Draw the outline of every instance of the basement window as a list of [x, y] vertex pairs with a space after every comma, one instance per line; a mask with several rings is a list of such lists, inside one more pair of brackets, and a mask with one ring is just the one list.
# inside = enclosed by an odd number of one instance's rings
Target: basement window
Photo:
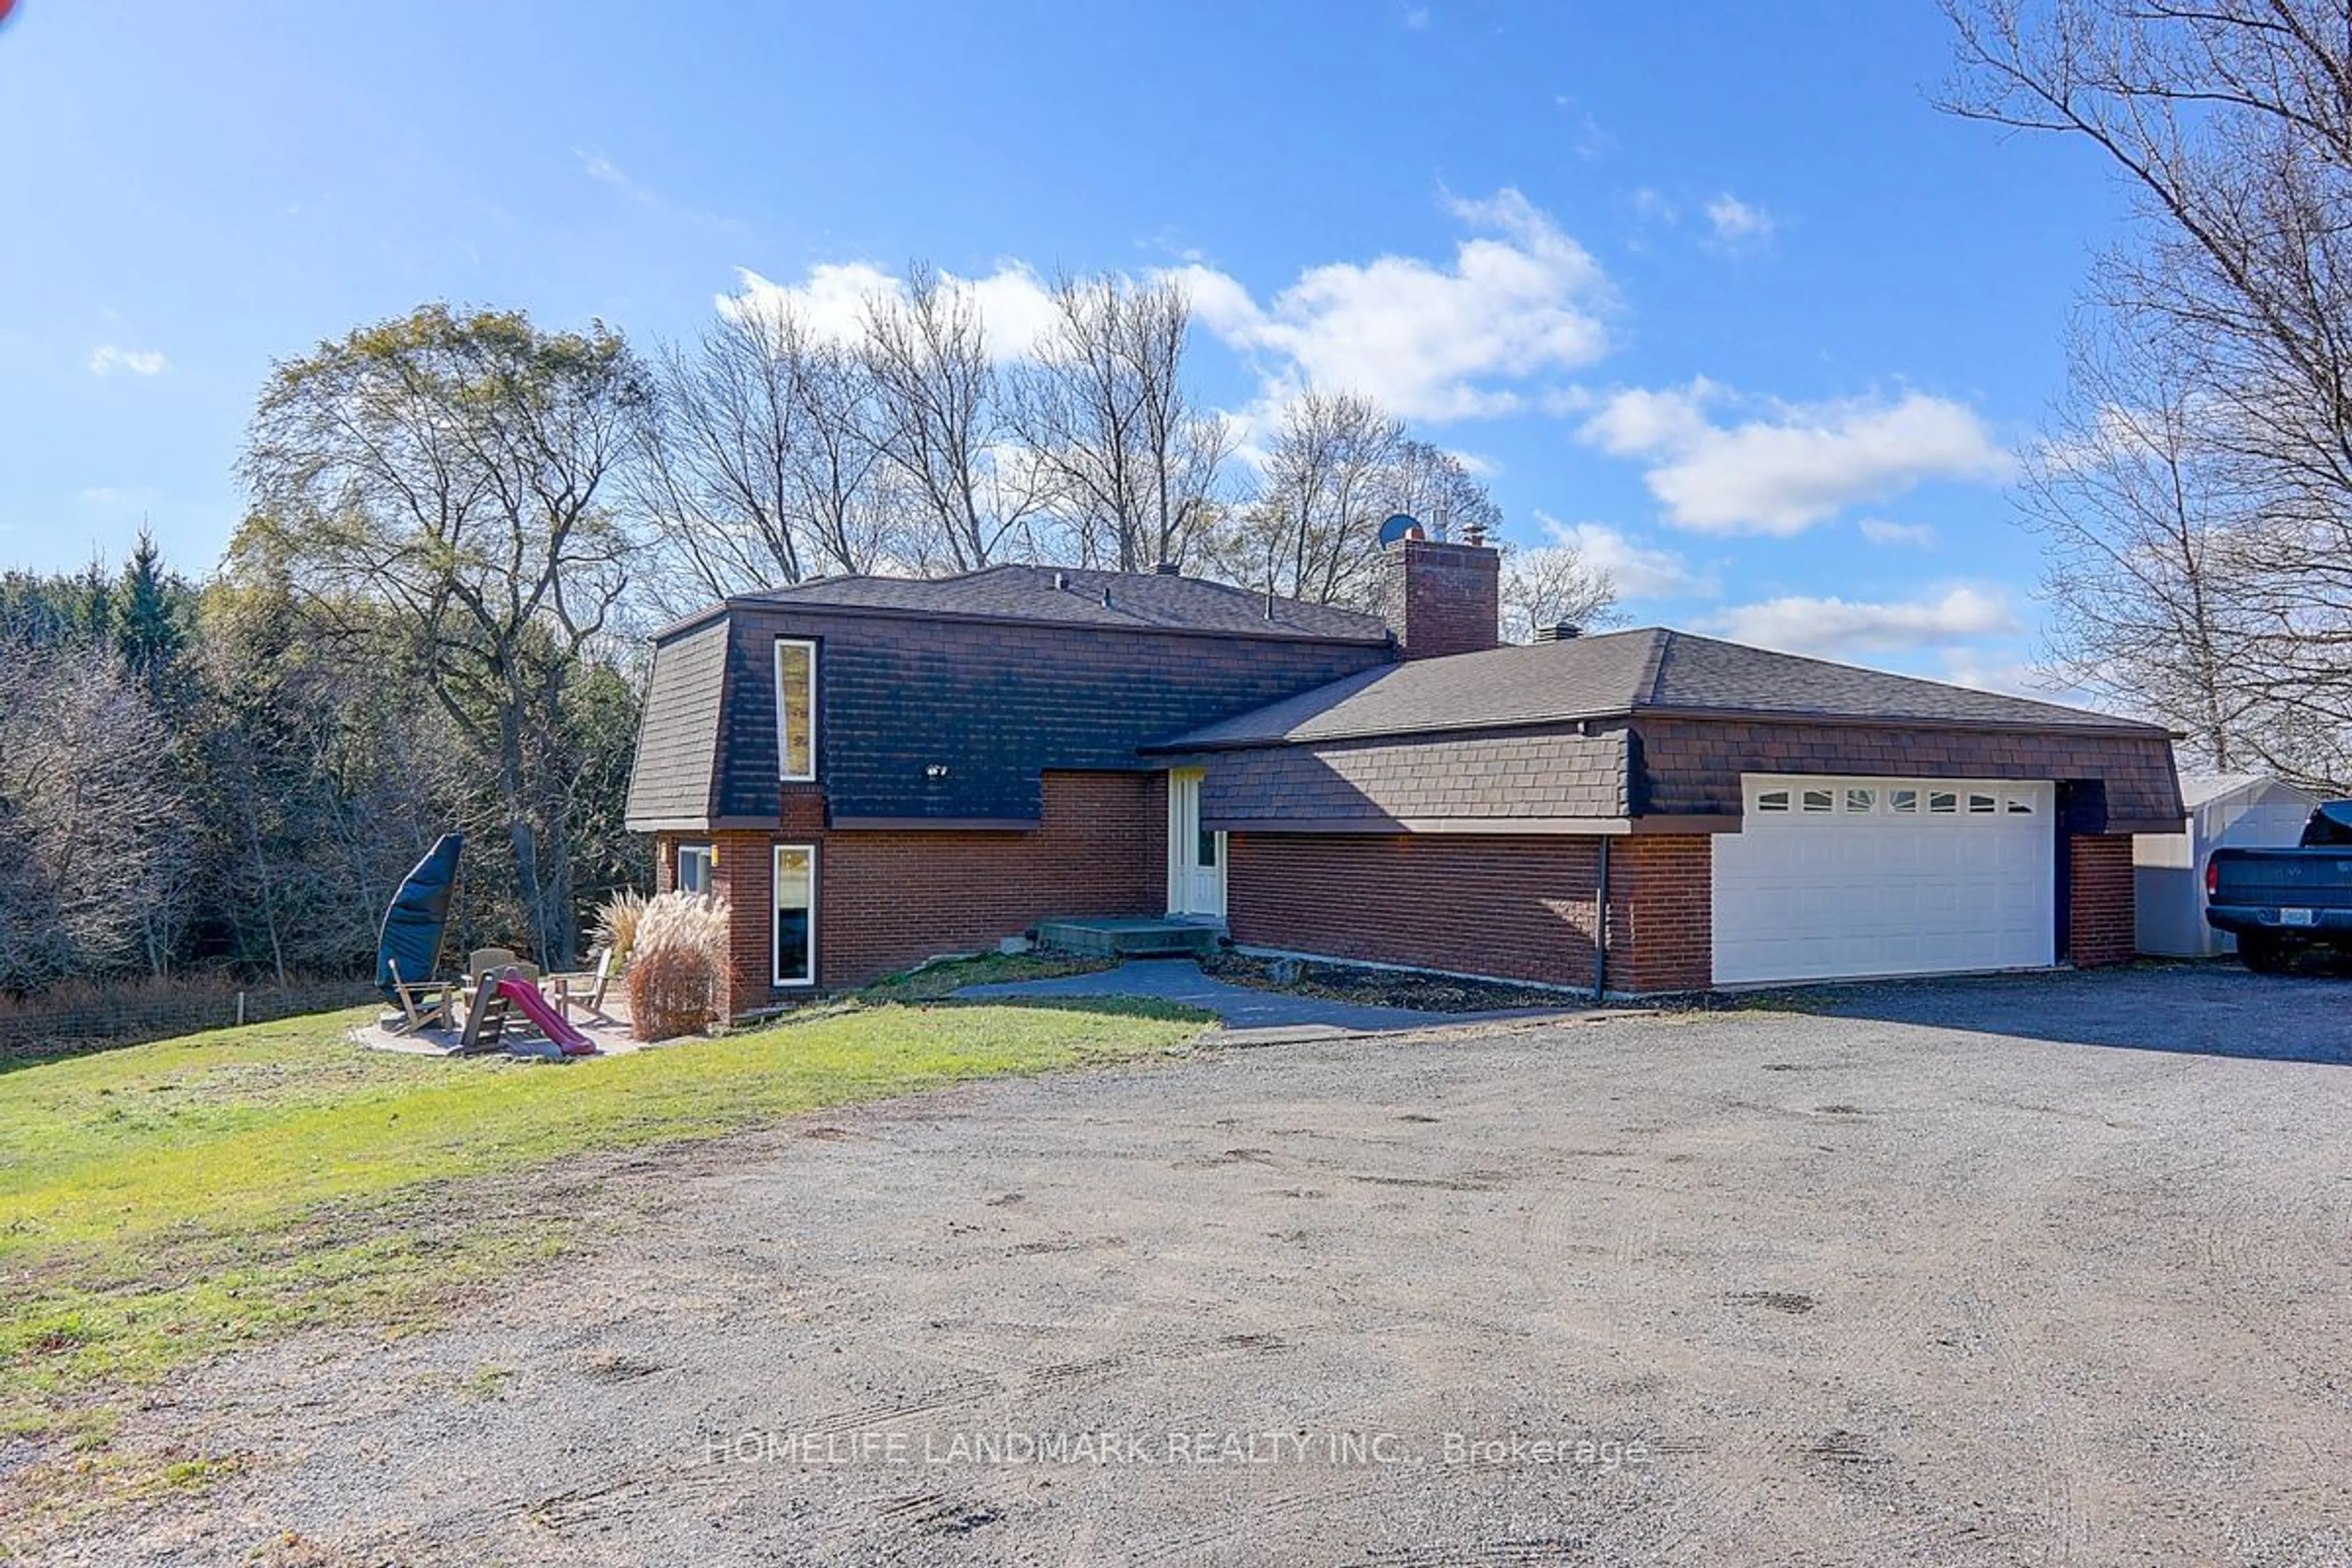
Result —
[[815, 778], [816, 667], [816, 644], [812, 641], [779, 638], [775, 649], [780, 775], [784, 782], [810, 782]]

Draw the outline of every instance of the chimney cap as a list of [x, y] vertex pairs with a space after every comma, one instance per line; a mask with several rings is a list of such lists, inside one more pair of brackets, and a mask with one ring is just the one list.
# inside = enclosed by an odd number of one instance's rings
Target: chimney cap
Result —
[[1155, 563], [1153, 574], [1172, 576], [1181, 574], [1181, 569], [1175, 562], [1161, 560]]

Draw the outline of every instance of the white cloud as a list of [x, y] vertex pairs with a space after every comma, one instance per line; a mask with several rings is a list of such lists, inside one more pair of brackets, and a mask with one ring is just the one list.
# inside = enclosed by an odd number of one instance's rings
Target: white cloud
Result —
[[1711, 577], [1693, 570], [1677, 552], [1640, 545], [1620, 531], [1594, 521], [1566, 524], [1538, 510], [1534, 516], [1556, 543], [1574, 549], [1589, 565], [1606, 571], [1626, 598], [1711, 597], [1720, 594], [1720, 584]]
[[1715, 620], [1715, 626], [1734, 640], [1790, 652], [1835, 658], [1863, 653], [1916, 648], [1967, 638], [2013, 634], [2021, 629], [2005, 597], [1963, 585], [1929, 599], [1895, 602], [1852, 601], [1837, 597], [1788, 596], [1728, 609]]
[[1229, 275], [1199, 266], [1181, 270], [1203, 326], [1238, 350], [1276, 357], [1265, 392], [1277, 402], [1305, 383], [1367, 395], [1405, 418], [1441, 421], [1504, 414], [1523, 405], [1520, 392], [1501, 384], [1594, 362], [1610, 347], [1603, 319], [1613, 292], [1598, 262], [1515, 189], [1482, 200], [1451, 199], [1447, 208], [1478, 236], [1460, 242], [1450, 268], [1397, 255], [1313, 267], [1263, 305]]
[[1433, 16], [1427, 6], [1415, 6], [1403, 11], [1402, 18], [1403, 26], [1410, 30], [1424, 30], [1429, 25]]
[[91, 374], [104, 377], [119, 372], [142, 376], [153, 376], [166, 371], [169, 361], [160, 351], [131, 351], [110, 343], [99, 346], [90, 356], [89, 367]]
[[1858, 520], [1857, 528], [1865, 539], [1873, 544], [1904, 546], [1931, 550], [1937, 542], [1934, 528], [1925, 524], [1906, 524], [1873, 517]]
[[[1514, 188], [1484, 199], [1448, 199], [1447, 212], [1474, 233], [1458, 243], [1451, 265], [1397, 256], [1314, 266], [1264, 302], [1231, 274], [1197, 261], [1157, 274], [1183, 283], [1202, 329], [1258, 363], [1262, 380], [1256, 406], [1241, 416], [1255, 427], [1308, 384], [1369, 395], [1402, 418], [1438, 422], [1554, 405], [1560, 386], [1524, 384], [1600, 359], [1611, 346], [1603, 317], [1614, 307], [1614, 294], [1600, 263]], [[721, 313], [786, 307], [819, 335], [845, 342], [860, 331], [869, 299], [904, 289], [898, 278], [866, 262], [814, 265], [799, 282], [780, 282], [747, 268], [739, 271], [740, 288], [716, 300]], [[1006, 260], [983, 278], [942, 277], [948, 286], [970, 290], [980, 310], [992, 353], [1001, 359], [1028, 358], [1055, 310], [1048, 284], [1022, 261]]]
[[1704, 213], [1710, 226], [1714, 243], [1720, 248], [1736, 249], [1761, 244], [1771, 237], [1777, 222], [1768, 210], [1742, 201], [1727, 192], [1718, 195], [1705, 205]]
[[1854, 398], [1811, 405], [1768, 404], [1759, 416], [1724, 426], [1709, 416], [1709, 406], [1734, 401], [1727, 390], [1701, 377], [1682, 388], [1612, 394], [1580, 430], [1580, 438], [1610, 453], [1647, 462], [1645, 482], [1675, 524], [1704, 532], [1790, 537], [1853, 504], [1889, 499], [1933, 479], [1998, 483], [2009, 477], [2014, 462], [1972, 410], [1957, 402], [1914, 392], [1894, 402]]
[[[904, 295], [903, 279], [866, 262], [818, 264], [797, 284], [780, 284], [749, 268], [739, 268], [740, 291], [717, 297], [717, 310], [729, 316], [746, 310], [787, 310], [821, 340], [845, 342], [856, 340], [862, 331], [870, 300]], [[969, 293], [977, 308], [990, 354], [1000, 362], [1032, 358], [1038, 340], [1054, 320], [1055, 309], [1048, 285], [1024, 264], [1008, 261], [985, 277], [969, 279], [942, 272], [942, 287]]]

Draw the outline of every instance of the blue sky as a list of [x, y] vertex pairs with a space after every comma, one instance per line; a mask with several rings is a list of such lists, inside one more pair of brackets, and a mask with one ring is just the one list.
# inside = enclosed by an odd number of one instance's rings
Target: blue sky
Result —
[[0, 40], [0, 564], [56, 568], [124, 552], [143, 517], [184, 568], [209, 567], [239, 515], [233, 462], [268, 361], [432, 298], [524, 308], [549, 325], [604, 318], [646, 345], [698, 329], [720, 295], [754, 286], [796, 290], [816, 310], [866, 274], [921, 257], [981, 285], [1009, 335], [1038, 273], [1187, 268], [1200, 308], [1199, 391], [1225, 408], [1260, 409], [1303, 375], [1376, 394], [1484, 468], [1520, 542], [1569, 536], [1617, 570], [1633, 616], [1987, 684], [2015, 684], [2033, 648], [2038, 548], [2014, 523], [2003, 479], [2063, 383], [2061, 339], [2091, 253], [2117, 237], [2122, 198], [2080, 150], [2000, 136], [1935, 112], [1927, 98], [1947, 69], [1946, 26], [1931, 4], [1089, 5], [239, 4], [20, 0]]

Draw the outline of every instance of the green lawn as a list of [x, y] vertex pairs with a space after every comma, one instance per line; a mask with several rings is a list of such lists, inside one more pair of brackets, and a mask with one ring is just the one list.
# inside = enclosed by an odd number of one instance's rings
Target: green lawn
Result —
[[569, 1227], [561, 1205], [532, 1205], [530, 1172], [572, 1153], [719, 1136], [818, 1107], [869, 1100], [978, 1077], [1031, 1073], [1171, 1047], [1198, 1032], [1199, 1021], [1171, 1008], [919, 1007], [868, 1003], [754, 1032], [570, 1065], [414, 1058], [359, 1050], [343, 1033], [361, 1014], [332, 1015], [189, 1037], [0, 1070], [0, 1432], [55, 1432], [102, 1440], [121, 1392], [194, 1360], [310, 1323], [331, 1321], [404, 1327], [428, 1321], [473, 1284], [562, 1252]]

